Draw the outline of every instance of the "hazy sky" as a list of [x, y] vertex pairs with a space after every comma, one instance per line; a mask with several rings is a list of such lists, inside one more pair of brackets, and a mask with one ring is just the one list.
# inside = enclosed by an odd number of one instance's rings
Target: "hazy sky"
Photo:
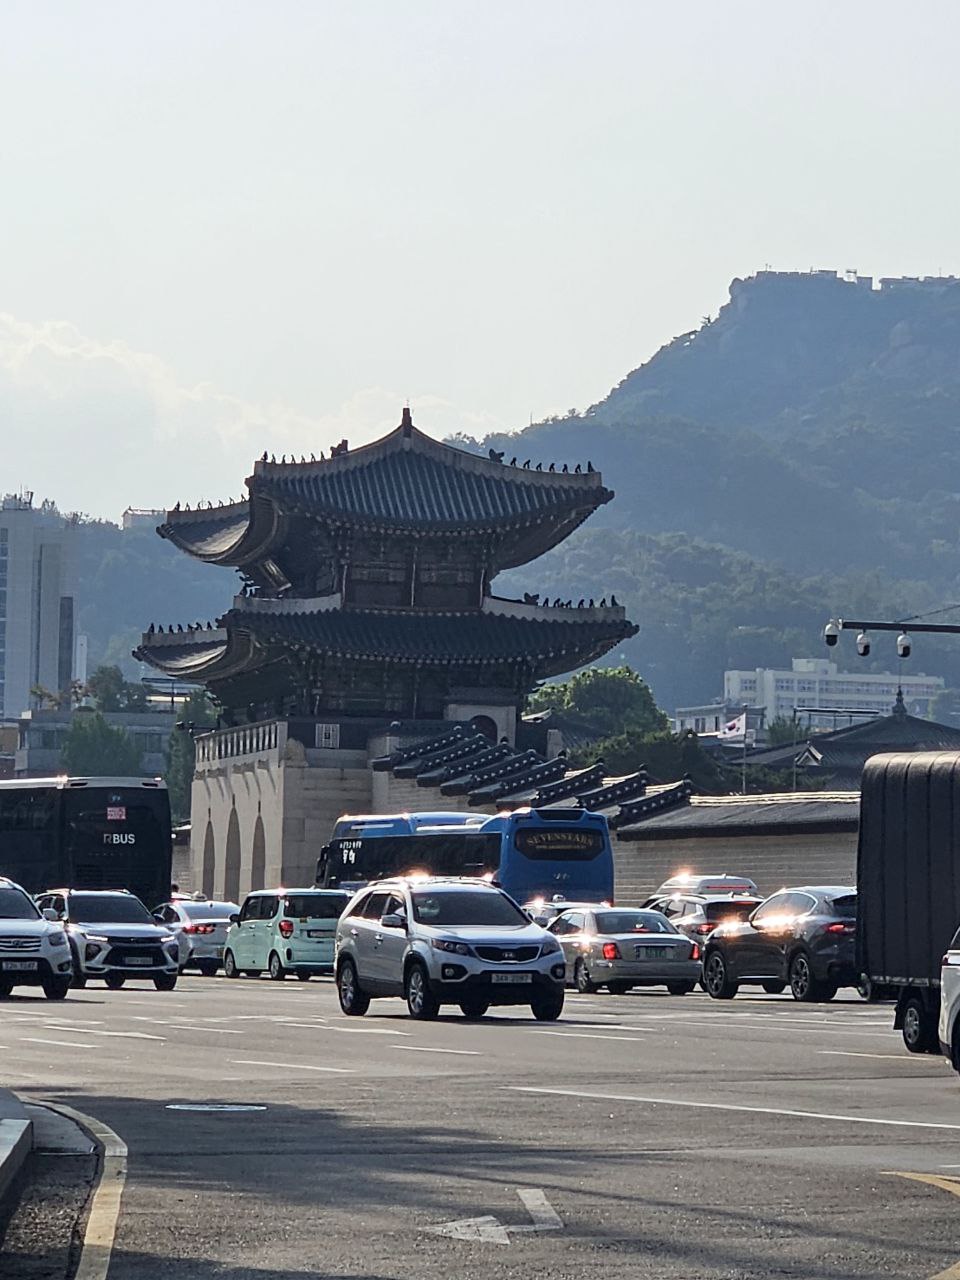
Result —
[[762, 268], [853, 267], [870, 274], [960, 273], [959, 77], [956, 72], [960, 9], [955, 0], [911, 5], [874, 0], [614, 0], [574, 3], [558, 0], [4, 0], [0, 6], [0, 427], [3, 437], [0, 489], [28, 486], [68, 507], [116, 517], [123, 507], [238, 494], [255, 453], [320, 450], [344, 434], [358, 444], [395, 425], [408, 397], [418, 424], [433, 434], [519, 427], [530, 419], [592, 403], [663, 343], [723, 304], [729, 279]]

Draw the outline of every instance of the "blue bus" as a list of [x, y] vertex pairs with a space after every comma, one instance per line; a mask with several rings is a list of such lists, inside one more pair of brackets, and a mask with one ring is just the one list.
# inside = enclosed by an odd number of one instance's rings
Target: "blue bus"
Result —
[[521, 904], [535, 898], [563, 897], [572, 901], [614, 902], [614, 861], [606, 817], [580, 808], [524, 808], [491, 816], [473, 813], [439, 812], [387, 815], [347, 815], [337, 821], [331, 842], [323, 848], [317, 866], [317, 884], [354, 890], [373, 880], [401, 874], [420, 874], [489, 877]]

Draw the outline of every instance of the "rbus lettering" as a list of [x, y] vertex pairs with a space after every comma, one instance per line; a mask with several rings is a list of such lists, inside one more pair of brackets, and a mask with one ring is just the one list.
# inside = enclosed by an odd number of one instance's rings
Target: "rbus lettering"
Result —
[[137, 842], [135, 833], [104, 833], [102, 839], [104, 845], [133, 845]]

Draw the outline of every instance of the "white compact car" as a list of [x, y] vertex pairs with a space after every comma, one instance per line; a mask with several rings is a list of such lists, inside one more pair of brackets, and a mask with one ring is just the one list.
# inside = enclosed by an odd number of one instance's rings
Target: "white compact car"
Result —
[[224, 901], [209, 900], [200, 895], [192, 897], [179, 896], [154, 908], [153, 915], [155, 920], [166, 928], [179, 941], [179, 970], [196, 969], [204, 976], [215, 976], [222, 963], [224, 946], [232, 918], [239, 910], [238, 904]]
[[0, 996], [8, 997], [16, 985], [41, 986], [46, 998], [59, 1000], [66, 997], [72, 983], [73, 967], [70, 949], [63, 926], [42, 914], [27, 893], [12, 880], [0, 876]]

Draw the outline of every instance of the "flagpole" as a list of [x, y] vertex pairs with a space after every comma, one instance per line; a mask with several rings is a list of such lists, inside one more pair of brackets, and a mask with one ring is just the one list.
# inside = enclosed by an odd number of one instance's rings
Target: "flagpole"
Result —
[[747, 795], [747, 707], [745, 703], [742, 710], [743, 724], [742, 772], [742, 790], [741, 794]]

